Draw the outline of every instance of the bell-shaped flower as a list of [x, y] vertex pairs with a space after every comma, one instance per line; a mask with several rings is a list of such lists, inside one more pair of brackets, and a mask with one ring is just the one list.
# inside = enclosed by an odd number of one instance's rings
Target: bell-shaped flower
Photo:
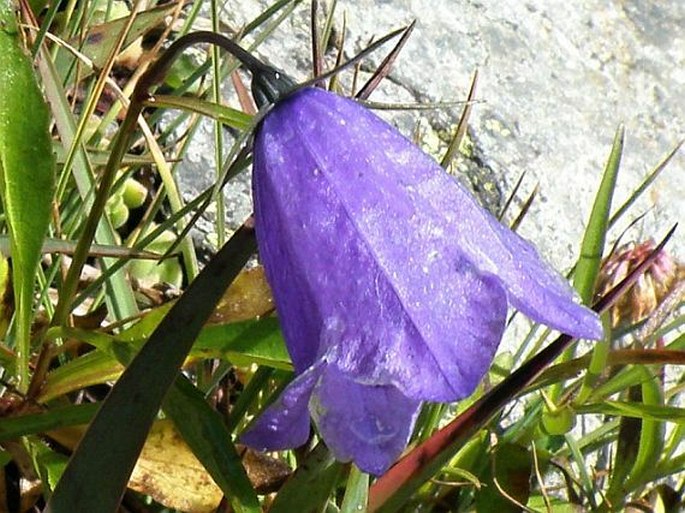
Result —
[[534, 320], [576, 337], [599, 339], [603, 330], [596, 314], [577, 303], [570, 285], [541, 259], [534, 247], [504, 226], [477, 204], [465, 188], [394, 128], [357, 103], [320, 89], [306, 88], [279, 101], [260, 123], [254, 142], [253, 194], [259, 254], [274, 294], [282, 329], [297, 377], [241, 438], [245, 443], [259, 449], [276, 450], [297, 447], [308, 440], [310, 414], [324, 440], [339, 461], [353, 461], [368, 473], [382, 474], [405, 449], [421, 401], [452, 402], [469, 395], [488, 370], [503, 333], [509, 304]]

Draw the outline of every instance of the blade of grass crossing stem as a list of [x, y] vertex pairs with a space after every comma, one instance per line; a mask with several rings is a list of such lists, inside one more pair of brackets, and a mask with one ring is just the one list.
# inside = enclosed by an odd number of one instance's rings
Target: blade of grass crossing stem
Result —
[[[252, 32], [256, 29], [262, 27], [273, 15], [286, 6], [289, 6], [285, 14], [289, 14], [302, 0], [281, 0], [276, 2], [268, 8], [243, 28], [241, 36], [244, 37]], [[269, 30], [264, 30], [269, 35], [277, 25], [268, 27]]]
[[368, 497], [369, 475], [363, 472], [354, 465], [352, 465], [350, 471], [341, 508], [339, 513], [358, 513], [362, 511], [366, 511], [368, 502]]
[[250, 125], [251, 116], [241, 111], [222, 105], [191, 97], [164, 95], [154, 95], [151, 101], [146, 102], [146, 106], [153, 106], [157, 108], [170, 108], [183, 110], [209, 117], [231, 128], [242, 131], [247, 129]]
[[16, 309], [15, 322], [15, 335], [17, 358], [16, 374], [19, 391], [26, 391], [29, 383], [29, 359], [31, 351], [31, 322], [36, 270], [40, 260], [43, 241], [48, 229], [54, 185], [54, 161], [48, 124], [48, 109], [36, 81], [32, 65], [20, 45], [13, 4], [10, 0], [0, 0], [0, 195], [9, 230], [12, 255], [12, 271]]
[[[601, 183], [595, 199], [581, 248], [581, 253], [575, 270], [574, 285], [580, 296], [583, 303], [587, 305], [591, 303], [605, 245], [613, 196], [619, 171], [625, 135], [625, 128], [619, 125]], [[589, 371], [585, 376], [577, 400], [580, 404], [590, 393], [599, 373], [604, 369], [610, 346], [610, 338], [607, 334], [603, 340], [597, 342], [593, 350]], [[553, 401], [557, 400], [562, 392], [561, 384], [553, 387], [550, 395]], [[573, 356], [571, 348], [562, 356], [562, 360], [569, 359]], [[605, 321], [605, 327], [610, 328]]]
[[110, 392], [72, 457], [46, 508], [50, 513], [70, 513], [74, 511], [87, 511], [91, 513], [115, 513], [131, 472], [164, 397], [177, 376], [178, 371], [190, 349], [194, 340], [226, 289], [255, 250], [256, 245], [252, 228], [242, 227], [199, 274], [157, 328]]
[[[220, 50], [219, 46], [213, 45], [211, 50], [212, 72], [212, 85], [211, 89], [212, 99], [214, 103], [221, 104], [221, 84], [222, 80]], [[224, 152], [224, 148], [223, 129], [219, 120], [214, 120], [214, 153], [215, 175], [219, 178], [221, 174]], [[225, 203], [223, 194], [219, 194], [215, 196], [216, 219], [215, 232], [217, 235], [217, 242], [218, 246], [224, 245], [226, 232], [225, 225]], [[219, 8], [217, 0], [210, 0], [210, 8], [212, 28], [213, 32], [220, 32]]]

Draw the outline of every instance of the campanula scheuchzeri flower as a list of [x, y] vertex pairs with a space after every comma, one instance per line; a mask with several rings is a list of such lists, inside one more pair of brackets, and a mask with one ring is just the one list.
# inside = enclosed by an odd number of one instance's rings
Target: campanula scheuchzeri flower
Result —
[[466, 189], [394, 128], [357, 103], [320, 89], [305, 88], [277, 102], [258, 127], [254, 144], [253, 192], [259, 256], [265, 267], [296, 376], [277, 401], [264, 412], [242, 437], [244, 442], [258, 449], [275, 450], [297, 447], [308, 440], [311, 415], [324, 441], [338, 460], [355, 462], [363, 471], [381, 475], [406, 447], [421, 401], [451, 402], [469, 396], [489, 368], [504, 330], [508, 304], [536, 321], [578, 338], [600, 339], [603, 333], [597, 314], [578, 304], [568, 283], [542, 260], [532, 245], [505, 227], [478, 205]]

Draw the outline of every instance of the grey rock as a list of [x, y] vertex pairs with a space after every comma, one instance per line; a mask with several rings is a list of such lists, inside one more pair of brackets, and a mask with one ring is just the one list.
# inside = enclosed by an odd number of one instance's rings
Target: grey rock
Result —
[[[371, 40], [416, 19], [417, 26], [388, 79], [370, 99], [380, 101], [444, 101], [465, 99], [474, 69], [480, 70], [479, 100], [471, 117], [469, 133], [476, 159], [460, 160], [456, 171], [477, 168], [486, 172], [486, 182], [497, 182], [491, 196], [483, 201], [495, 210], [523, 172], [527, 173], [519, 198], [525, 198], [539, 182], [540, 193], [519, 231], [536, 244], [557, 269], [569, 269], [578, 254], [580, 241], [618, 124], [624, 122], [628, 133], [614, 204], [618, 208], [654, 166], [673, 149], [683, 136], [685, 65], [685, 2], [591, 1], [576, 2], [530, 0], [526, 2], [484, 0], [479, 2], [398, 0], [388, 1], [338, 1], [336, 28], [340, 30], [343, 12], [347, 19], [346, 53], [352, 56]], [[660, 238], [676, 222], [683, 219], [685, 188], [682, 151], [648, 192], [611, 231], [612, 243], [637, 215], [647, 214], [627, 235], [628, 239]], [[303, 2], [255, 52], [301, 81], [310, 76], [309, 2]], [[440, 133], [444, 133], [457, 121], [460, 107], [433, 111], [379, 112], [411, 137], [420, 118]], [[225, 22], [236, 29], [262, 12], [272, 2], [240, 0], [225, 4]], [[244, 176], [226, 192], [234, 226], [249, 212], [249, 176]], [[188, 158], [179, 178], [184, 185], [212, 169], [211, 137], [200, 144], [199, 159]], [[677, 232], [670, 249], [681, 261], [685, 256], [684, 238]], [[381, 50], [368, 61], [377, 65], [385, 54]]]

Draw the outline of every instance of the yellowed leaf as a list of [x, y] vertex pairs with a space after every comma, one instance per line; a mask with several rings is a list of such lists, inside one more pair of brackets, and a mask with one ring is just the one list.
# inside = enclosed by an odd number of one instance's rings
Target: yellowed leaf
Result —
[[[156, 501], [169, 508], [189, 513], [214, 513], [224, 495], [183, 440], [170, 420], [161, 420], [154, 423], [129, 481], [129, 488], [150, 496]], [[69, 448], [75, 448], [85, 429], [85, 425], [52, 431], [49, 436]]]
[[167, 507], [190, 513], [209, 513], [215, 511], [224, 495], [191, 451], [169, 419], [155, 422], [150, 432], [129, 482], [129, 488], [150, 496], [155, 500]]
[[275, 308], [271, 291], [266, 279], [263, 267], [258, 266], [241, 272], [227, 290], [209, 320], [208, 324], [221, 324], [251, 319], [272, 312]]

